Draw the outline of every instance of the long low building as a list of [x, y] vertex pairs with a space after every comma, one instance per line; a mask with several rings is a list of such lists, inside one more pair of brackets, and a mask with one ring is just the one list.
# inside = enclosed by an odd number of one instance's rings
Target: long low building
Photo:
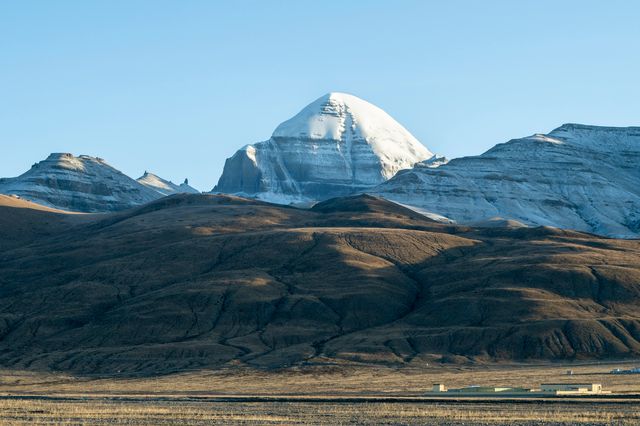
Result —
[[443, 384], [438, 383], [433, 385], [431, 392], [426, 392], [429, 394], [452, 395], [469, 395], [477, 396], [481, 395], [490, 396], [527, 395], [533, 396], [558, 395], [584, 395], [607, 394], [611, 391], [604, 391], [601, 384], [566, 383], [546, 384], [542, 384], [540, 389], [535, 389], [519, 387], [493, 386], [480, 386], [474, 385], [461, 388], [455, 388], [449, 389]]
[[503, 387], [481, 386], [475, 385], [469, 386], [462, 388], [457, 388], [447, 389], [445, 385], [441, 384], [434, 384], [432, 389], [432, 393], [453, 393], [479, 394], [494, 393], [516, 393], [531, 392], [532, 389], [523, 388], [507, 387]]
[[571, 395], [594, 394], [610, 393], [610, 391], [602, 391], [602, 384], [585, 384], [563, 383], [557, 384], [541, 384], [541, 392], [550, 393], [557, 395]]

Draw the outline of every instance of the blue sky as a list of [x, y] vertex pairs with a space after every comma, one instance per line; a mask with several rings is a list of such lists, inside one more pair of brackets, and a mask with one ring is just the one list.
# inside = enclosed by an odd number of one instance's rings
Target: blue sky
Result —
[[347, 91], [380, 106], [398, 120], [432, 151], [451, 157], [479, 154], [495, 144], [537, 132], [547, 132], [565, 122], [621, 126], [640, 125], [640, 3], [633, 1], [316, 1], [181, 1], [143, 0], [41, 1], [0, 1], [0, 176], [16, 176], [52, 151], [100, 156], [135, 179], [146, 169], [176, 182], [186, 177], [200, 190], [210, 190], [218, 180], [226, 157], [245, 144], [268, 139], [274, 128], [313, 100], [330, 91]]

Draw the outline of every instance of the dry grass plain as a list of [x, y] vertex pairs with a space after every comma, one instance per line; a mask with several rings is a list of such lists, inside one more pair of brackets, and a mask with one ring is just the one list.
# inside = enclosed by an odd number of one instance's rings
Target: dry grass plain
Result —
[[[629, 425], [640, 424], [639, 400], [576, 400], [488, 402], [484, 400], [452, 401], [393, 402], [393, 398], [420, 397], [435, 382], [442, 382], [451, 387], [475, 384], [523, 386], [535, 387], [544, 382], [598, 382], [623, 397], [640, 394], [640, 375], [612, 375], [607, 372], [614, 368], [629, 368], [632, 363], [608, 363], [604, 364], [581, 364], [446, 366], [395, 369], [365, 366], [308, 367], [275, 371], [256, 370], [239, 367], [208, 371], [198, 371], [153, 377], [76, 377], [62, 374], [25, 371], [0, 371], [0, 424], [121, 424], [144, 425], [181, 424], [400, 424], [530, 425], [539, 424]], [[565, 374], [568, 369], [574, 370], [572, 377]], [[233, 401], [223, 399], [230, 397], [241, 398]]]
[[640, 423], [640, 416], [634, 407], [627, 405], [591, 405], [587, 408], [569, 404], [561, 404], [534, 406], [527, 404], [482, 404], [392, 403], [330, 403], [274, 402], [234, 403], [178, 401], [147, 401], [133, 402], [109, 400], [105, 401], [32, 401], [2, 400], [0, 404], [0, 421], [4, 424], [70, 424], [185, 425], [235, 424], [252, 425], [284, 425], [315, 424], [328, 425], [353, 424], [396, 424], [409, 425], [428, 424], [451, 425], [527, 425], [544, 424], [567, 425], [633, 425]]

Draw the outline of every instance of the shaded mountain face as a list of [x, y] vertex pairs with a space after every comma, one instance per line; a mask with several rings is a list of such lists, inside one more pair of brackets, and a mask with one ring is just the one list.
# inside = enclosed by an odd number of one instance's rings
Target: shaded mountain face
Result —
[[75, 224], [80, 224], [93, 220], [92, 215], [75, 215], [68, 212], [51, 208], [27, 201], [15, 196], [0, 195], [0, 254], [5, 250], [36, 241], [40, 238], [56, 235], [69, 229]]
[[182, 193], [188, 193], [197, 194], [201, 192], [190, 186], [187, 179], [182, 183], [178, 185], [170, 181], [163, 179], [155, 174], [144, 171], [146, 172], [141, 177], [137, 179], [137, 182], [160, 193], [160, 194], [165, 196]]
[[245, 146], [226, 161], [223, 173], [213, 191], [254, 196], [266, 200], [283, 203], [320, 200], [348, 194], [374, 186], [390, 178], [400, 170], [409, 168], [418, 162], [434, 156], [403, 127], [381, 109], [354, 96], [341, 93], [330, 93], [318, 99], [306, 107], [294, 117], [278, 126], [268, 141]]
[[473, 223], [495, 217], [519, 221], [526, 224], [552, 226], [596, 233], [613, 237], [632, 238], [640, 235], [640, 127], [621, 128], [589, 126], [574, 124], [566, 124], [546, 135], [539, 134], [497, 145], [480, 156], [458, 158], [438, 167], [417, 166], [407, 171], [402, 171], [389, 181], [368, 192], [409, 205], [413, 205], [463, 223]]
[[18, 177], [0, 179], [0, 194], [17, 195], [26, 200], [47, 206], [65, 210], [81, 212], [101, 212], [122, 210], [160, 198], [162, 194], [137, 182], [109, 165], [103, 159], [82, 155], [77, 157], [67, 153], [54, 153], [44, 160], [33, 165], [31, 169]]
[[[308, 363], [360, 362], [420, 365], [449, 354], [477, 360], [616, 358], [640, 356], [640, 241], [605, 239], [591, 235], [549, 228], [497, 227], [480, 229], [437, 223], [403, 207], [375, 197], [363, 196], [329, 200], [307, 211], [229, 196], [183, 194], [166, 197], [135, 209], [106, 215], [65, 215], [55, 211], [39, 210], [23, 216], [33, 232], [14, 234], [13, 245], [0, 248], [0, 367], [53, 369], [87, 373], [130, 372], [153, 373], [236, 364], [275, 367]], [[0, 217], [9, 217], [15, 207], [5, 197]], [[12, 225], [12, 220], [0, 220], [0, 238]]]

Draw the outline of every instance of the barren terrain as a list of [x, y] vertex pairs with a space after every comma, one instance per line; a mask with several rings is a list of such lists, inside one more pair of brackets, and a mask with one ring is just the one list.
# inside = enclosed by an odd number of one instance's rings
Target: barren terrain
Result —
[[[0, 232], [12, 240], [0, 253], [0, 365], [6, 368], [71, 372], [79, 374], [164, 374], [179, 371], [238, 365], [266, 368], [351, 363], [419, 367], [427, 363], [460, 365], [508, 360], [563, 360], [636, 358], [640, 353], [640, 241], [617, 240], [550, 228], [470, 228], [436, 223], [401, 206], [369, 196], [333, 199], [306, 210], [228, 196], [182, 195], [169, 197], [129, 211], [105, 215], [69, 215], [30, 208], [18, 215], [31, 232], [12, 232], [14, 220], [0, 221]], [[2, 216], [16, 215], [15, 207], [3, 206]]]

